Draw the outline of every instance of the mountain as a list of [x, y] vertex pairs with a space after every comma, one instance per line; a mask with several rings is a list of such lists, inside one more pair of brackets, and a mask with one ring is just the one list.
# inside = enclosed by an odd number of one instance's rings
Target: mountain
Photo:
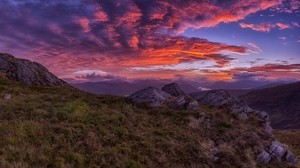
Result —
[[259, 110], [267, 111], [270, 115], [272, 126], [277, 129], [300, 129], [300, 82], [295, 83], [282, 85], [269, 88], [254, 90], [240, 96], [240, 98], [246, 101], [249, 105], [249, 106]]
[[[41, 75], [35, 78], [27, 77], [25, 73], [22, 80], [10, 76], [10, 72], [19, 73], [13, 69], [6, 70], [0, 73], [0, 167], [126, 167], [130, 168], [145, 167], [264, 167], [296, 167], [296, 156], [291, 152], [296, 149], [286, 147], [275, 139], [269, 126], [267, 113], [251, 109], [243, 102], [232, 97], [225, 90], [199, 92], [192, 97], [187, 95], [172, 96], [158, 88], [150, 87], [136, 92], [127, 98], [123, 97], [91, 94], [66, 85], [54, 85], [47, 80], [47, 76]], [[48, 72], [44, 69], [35, 69], [36, 64], [26, 63], [28, 72], [31, 76], [35, 71], [44, 74]], [[133, 101], [156, 103], [156, 107], [140, 106]], [[167, 91], [174, 90], [172, 87], [179, 89], [179, 85], [172, 84]], [[13, 65], [25, 60], [16, 59]], [[32, 83], [28, 83], [28, 79], [34, 79]], [[0, 66], [5, 65], [2, 60]]]
[[29, 60], [15, 58], [14, 56], [8, 54], [2, 53], [0, 53], [0, 73], [1, 73], [7, 77], [21, 82], [26, 84], [35, 85], [56, 86], [63, 86], [68, 84], [62, 80], [58, 78], [46, 69], [45, 67], [38, 63], [29, 61]]
[[252, 88], [248, 89], [228, 89], [226, 90], [229, 94], [233, 96], [238, 97], [252, 91], [262, 89], [270, 88], [286, 84], [288, 83], [271, 83], [269, 84], [268, 84]]
[[[123, 81], [110, 81], [94, 82], [76, 83], [72, 83], [71, 85], [79, 89], [90, 93], [97, 94], [103, 94], [120, 96], [124, 96], [129, 95], [134, 92], [134, 91], [139, 90], [148, 86], [151, 86], [160, 88], [170, 82], [169, 80], [157, 80], [149, 79], [147, 80], [135, 80], [131, 82]], [[184, 81], [179, 81], [181, 82], [177, 82], [181, 85], [181, 88], [187, 93], [189, 93], [198, 91], [200, 90], [196, 87]]]

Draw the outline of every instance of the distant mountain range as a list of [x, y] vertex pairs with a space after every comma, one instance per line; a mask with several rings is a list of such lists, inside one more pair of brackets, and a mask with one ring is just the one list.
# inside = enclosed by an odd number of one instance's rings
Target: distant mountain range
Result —
[[300, 82], [295, 83], [288, 84], [272, 87], [253, 90], [239, 96], [240, 98], [244, 100], [248, 103], [250, 107], [255, 108], [253, 109], [263, 110], [269, 113], [272, 123], [272, 127], [276, 129], [300, 129]]
[[[95, 94], [104, 94], [121, 96], [125, 96], [130, 94], [136, 91], [137, 90], [144, 88], [148, 86], [151, 86], [160, 88], [171, 82], [168, 80], [137, 80], [130, 82], [124, 81], [120, 82], [110, 81], [96, 82], [76, 83], [70, 84], [73, 86], [84, 91]], [[190, 93], [198, 91], [197, 87], [190, 84], [188, 82], [180, 81], [179, 83], [184, 91], [187, 93]]]
[[266, 88], [280, 85], [286, 83], [272, 83], [268, 81], [260, 81], [255, 82], [245, 81], [232, 82], [220, 81], [214, 82], [202, 81], [204, 82], [198, 81], [193, 81], [186, 79], [171, 80], [161, 79], [138, 79], [140, 80], [128, 81], [123, 80], [119, 81], [103, 81], [95, 82], [75, 83], [71, 83], [71, 85], [79, 89], [95, 94], [104, 94], [113, 95], [124, 96], [128, 95], [137, 90], [150, 86], [160, 88], [166, 84], [174, 82], [179, 84], [184, 92], [188, 93], [197, 92], [203, 90], [226, 89], [230, 94], [234, 96], [238, 96], [246, 93], [252, 90]]

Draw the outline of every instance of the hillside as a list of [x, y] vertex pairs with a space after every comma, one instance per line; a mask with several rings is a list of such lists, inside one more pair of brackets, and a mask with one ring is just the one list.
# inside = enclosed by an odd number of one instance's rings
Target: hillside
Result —
[[[264, 131], [259, 120], [251, 116], [251, 120], [241, 121], [224, 109], [213, 108], [202, 104], [200, 109], [196, 111], [186, 110], [173, 110], [167, 107], [157, 108], [139, 108], [128, 103], [123, 97], [103, 96], [96, 96], [68, 87], [55, 88], [51, 87], [33, 87], [12, 81], [2, 76], [0, 82], [0, 95], [11, 94], [12, 98], [8, 100], [1, 99], [0, 104], [0, 126], [1, 134], [0, 153], [1, 157], [0, 162], [1, 167], [126, 167], [200, 167], [204, 166], [217, 167], [243, 167], [247, 165], [259, 165], [256, 161], [256, 155], [267, 146], [272, 139]], [[282, 167], [287, 166], [285, 162], [281, 162]], [[273, 164], [267, 166], [272, 167], [278, 164]]]
[[280, 129], [300, 129], [300, 82], [295, 83], [282, 85], [270, 88], [254, 90], [243, 95], [239, 97], [244, 100], [248, 103], [250, 107], [260, 110], [267, 111], [270, 115], [271, 122], [273, 128]]

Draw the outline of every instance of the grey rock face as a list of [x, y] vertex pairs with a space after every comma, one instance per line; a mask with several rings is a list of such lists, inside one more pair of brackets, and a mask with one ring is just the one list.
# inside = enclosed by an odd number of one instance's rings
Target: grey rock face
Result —
[[244, 101], [238, 100], [228, 94], [228, 92], [224, 90], [212, 90], [208, 91], [205, 91], [191, 94], [192, 97], [197, 100], [206, 104], [208, 104], [216, 107], [220, 107], [225, 106], [229, 108], [231, 112], [231, 113], [236, 114], [239, 118], [243, 119], [247, 119], [248, 118], [247, 114], [252, 112], [253, 111]]
[[10, 94], [5, 94], [4, 97], [5, 100], [10, 100], [12, 97], [12, 95]]
[[149, 87], [138, 91], [134, 93], [128, 97], [128, 100], [132, 101], [133, 103], [140, 104], [145, 104], [150, 106], [151, 107], [157, 107], [162, 106], [163, 103], [166, 103], [164, 102], [172, 96], [169, 94], [157, 88], [151, 87]]
[[35, 85], [56, 86], [63, 86], [68, 84], [62, 80], [58, 78], [47, 70], [45, 67], [38, 63], [23, 59], [19, 59], [7, 54], [0, 53], [0, 73], [2, 73], [7, 77], [29, 85]]
[[176, 109], [187, 109], [194, 110], [198, 109], [199, 104], [198, 103], [196, 100], [194, 100], [191, 98], [187, 96], [180, 96], [174, 100], [170, 105], [171, 108]]
[[226, 105], [233, 104], [234, 100], [225, 90], [212, 90], [208, 91], [205, 91], [191, 94], [192, 97], [197, 100], [202, 102], [213, 106], [220, 107]]
[[168, 84], [163, 87], [162, 90], [171, 95], [176, 97], [179, 96], [185, 95], [185, 94], [178, 84], [176, 83], [170, 83], [172, 84]]

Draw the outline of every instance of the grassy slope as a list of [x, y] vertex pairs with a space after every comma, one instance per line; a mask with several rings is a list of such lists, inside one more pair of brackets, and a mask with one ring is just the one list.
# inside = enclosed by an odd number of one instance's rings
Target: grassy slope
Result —
[[[53, 88], [29, 87], [0, 77], [0, 167], [129, 167], [133, 168], [138, 167], [250, 167], [260, 166], [255, 164], [255, 157], [271, 140], [259, 126], [261, 122], [254, 118], [247, 121], [241, 121], [230, 115], [224, 110], [211, 108], [203, 105], [200, 111], [175, 111], [167, 108], [149, 109], [135, 107], [125, 101], [123, 97], [101, 96], [96, 96], [70, 88]], [[213, 163], [211, 151], [215, 143], [219, 150], [218, 154], [219, 160]], [[6, 92], [14, 95], [11, 100], [1, 99]], [[281, 163], [279, 167], [288, 166]], [[268, 167], [278, 167], [275, 164]]]
[[288, 84], [270, 88], [256, 90], [249, 92], [244, 95], [240, 96], [240, 98], [245, 100], [249, 105], [251, 107], [255, 109], [267, 111], [270, 115], [273, 127], [279, 129], [299, 129], [300, 127], [300, 82]]
[[[285, 131], [281, 130], [277, 130], [274, 132], [274, 136], [281, 142], [288, 145], [289, 148], [298, 156], [300, 156], [300, 130]], [[300, 163], [299, 161], [297, 166], [300, 167]]]

